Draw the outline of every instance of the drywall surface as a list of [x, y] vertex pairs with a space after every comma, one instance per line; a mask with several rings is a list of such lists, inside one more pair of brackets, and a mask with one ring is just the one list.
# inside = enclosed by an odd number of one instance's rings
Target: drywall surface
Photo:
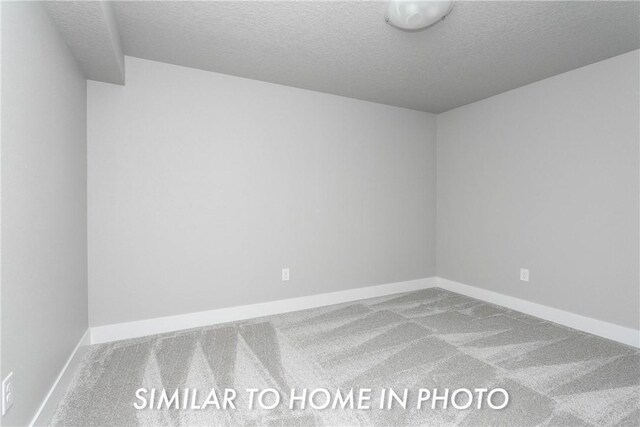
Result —
[[[628, 327], [639, 328], [639, 264], [639, 102], [639, 54], [635, 51], [559, 75], [437, 116], [437, 186], [438, 276]], [[519, 268], [530, 268], [530, 282], [519, 281]]]
[[66, 46], [51, 23], [42, 5], [34, 2], [4, 2], [2, 6], [2, 324], [2, 374], [14, 373], [14, 405], [3, 419], [3, 425], [24, 425], [29, 423], [70, 354], [88, 327], [87, 300], [86, 213], [86, 83]]
[[[435, 272], [435, 116], [425, 113], [134, 58], [126, 57], [127, 83], [124, 87], [88, 81], [89, 292], [91, 325], [101, 325], [274, 300], [434, 276]], [[291, 268], [291, 281], [281, 282], [281, 268]]]

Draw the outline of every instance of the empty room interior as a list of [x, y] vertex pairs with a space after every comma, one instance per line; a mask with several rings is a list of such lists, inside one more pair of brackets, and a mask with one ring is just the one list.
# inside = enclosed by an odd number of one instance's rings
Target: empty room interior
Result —
[[2, 426], [640, 426], [640, 1], [305, 1], [0, 1], [0, 266], [1, 372]]

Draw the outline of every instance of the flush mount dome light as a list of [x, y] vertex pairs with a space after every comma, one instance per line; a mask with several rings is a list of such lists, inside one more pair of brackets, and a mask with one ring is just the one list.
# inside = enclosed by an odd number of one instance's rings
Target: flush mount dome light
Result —
[[452, 10], [454, 3], [452, 0], [391, 0], [389, 4], [385, 22], [400, 29], [414, 31], [426, 28], [433, 25], [446, 17]]

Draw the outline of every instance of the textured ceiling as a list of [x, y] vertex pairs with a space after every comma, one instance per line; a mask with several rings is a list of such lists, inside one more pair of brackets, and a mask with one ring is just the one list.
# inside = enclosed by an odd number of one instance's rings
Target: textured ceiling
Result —
[[110, 2], [98, 1], [51, 1], [45, 3], [49, 14], [68, 45], [85, 76], [89, 79], [118, 84], [124, 84], [125, 79], [124, 58], [114, 15]]
[[333, 1], [254, 2], [246, 1], [206, 2], [129, 1], [112, 3], [124, 51], [127, 55], [356, 98], [437, 113], [500, 93], [563, 72], [640, 48], [640, 2], [521, 1], [513, 2], [457, 2], [453, 12], [442, 22], [423, 32], [402, 32], [384, 23], [386, 3]]

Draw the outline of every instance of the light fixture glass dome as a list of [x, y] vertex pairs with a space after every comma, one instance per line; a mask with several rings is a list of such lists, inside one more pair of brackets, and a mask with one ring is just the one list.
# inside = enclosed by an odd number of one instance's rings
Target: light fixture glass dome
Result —
[[386, 20], [389, 24], [395, 27], [406, 30], [418, 30], [426, 28], [438, 22], [448, 15], [452, 9], [454, 4], [453, 0], [393, 0], [389, 2]]

